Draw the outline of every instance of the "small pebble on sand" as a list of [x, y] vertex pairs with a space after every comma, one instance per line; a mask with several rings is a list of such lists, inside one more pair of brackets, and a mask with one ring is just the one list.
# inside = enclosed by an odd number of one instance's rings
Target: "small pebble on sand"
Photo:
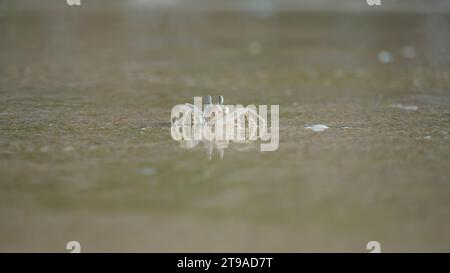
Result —
[[380, 62], [384, 64], [391, 63], [393, 60], [392, 54], [390, 52], [386, 51], [380, 51], [378, 54], [378, 58], [379, 62]]

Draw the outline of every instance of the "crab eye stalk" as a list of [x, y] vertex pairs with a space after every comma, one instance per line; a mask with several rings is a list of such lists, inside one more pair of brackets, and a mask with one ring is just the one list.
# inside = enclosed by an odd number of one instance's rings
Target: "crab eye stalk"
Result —
[[219, 96], [219, 103], [221, 106], [224, 102], [224, 97], [223, 96]]
[[212, 98], [209, 94], [206, 98], [206, 104], [212, 104]]

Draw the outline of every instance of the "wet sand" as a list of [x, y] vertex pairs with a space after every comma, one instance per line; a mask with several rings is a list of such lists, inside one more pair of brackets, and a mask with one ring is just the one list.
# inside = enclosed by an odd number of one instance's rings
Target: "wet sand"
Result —
[[[67, 241], [80, 241], [83, 251], [365, 251], [366, 242], [379, 240], [383, 251], [450, 251], [450, 144], [450, 53], [450, 18], [447, 14], [311, 12], [282, 12], [263, 17], [236, 11], [185, 12], [174, 9], [68, 9], [64, 7], [37, 11], [20, 7], [0, 15], [0, 217], [0, 251], [65, 251]], [[225, 95], [226, 104], [280, 104], [280, 146], [276, 152], [260, 153], [257, 145], [230, 145], [222, 159], [209, 160], [203, 147], [184, 149], [170, 137], [170, 110], [174, 105], [193, 101], [193, 96]], [[304, 127], [323, 123], [330, 128], [322, 132], [314, 132]]]

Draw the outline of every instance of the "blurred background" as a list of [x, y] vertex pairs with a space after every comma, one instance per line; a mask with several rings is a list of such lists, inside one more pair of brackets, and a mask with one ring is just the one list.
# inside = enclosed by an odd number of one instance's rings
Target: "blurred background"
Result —
[[[367, 241], [380, 241], [383, 252], [406, 251], [450, 251], [450, 179], [450, 88], [450, 2], [443, 0], [382, 0], [382, 6], [371, 7], [363, 0], [228, 0], [81, 0], [81, 6], [68, 6], [65, 0], [0, 0], [0, 218], [0, 252], [64, 252], [67, 241], [79, 241], [84, 252], [108, 251], [197, 252], [220, 251], [366, 252]], [[280, 104], [280, 146], [276, 152], [260, 153], [258, 143], [230, 144], [221, 160], [215, 153], [210, 161], [202, 144], [189, 149], [172, 140], [170, 133], [170, 111], [175, 104], [193, 102], [193, 96], [223, 95], [228, 104]], [[322, 132], [314, 132], [305, 127], [322, 123], [330, 128]]]

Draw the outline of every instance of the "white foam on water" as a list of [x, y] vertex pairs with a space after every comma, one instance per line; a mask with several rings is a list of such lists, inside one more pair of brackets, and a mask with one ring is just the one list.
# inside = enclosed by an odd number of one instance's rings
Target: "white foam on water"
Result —
[[328, 126], [320, 124], [316, 124], [318, 125], [307, 126], [304, 128], [309, 129], [315, 132], [320, 132], [324, 131], [329, 128]]
[[394, 108], [396, 108], [408, 111], [414, 111], [418, 110], [418, 106], [411, 105], [395, 104], [391, 106]]

